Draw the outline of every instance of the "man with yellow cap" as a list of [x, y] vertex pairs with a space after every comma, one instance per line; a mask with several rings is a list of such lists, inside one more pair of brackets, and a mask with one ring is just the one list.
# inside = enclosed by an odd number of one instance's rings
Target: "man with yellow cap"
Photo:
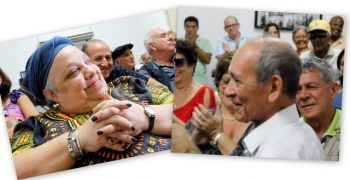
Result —
[[308, 58], [315, 57], [324, 60], [331, 65], [331, 66], [334, 70], [334, 71], [337, 75], [338, 78], [340, 74], [340, 73], [337, 67], [337, 58], [340, 52], [341, 51], [337, 49], [330, 46], [330, 41], [331, 29], [330, 25], [327, 21], [323, 20], [314, 20], [316, 21], [312, 21], [309, 25], [309, 38], [312, 44], [313, 48], [313, 49], [310, 50], [305, 52], [300, 55], [301, 60], [303, 61]]

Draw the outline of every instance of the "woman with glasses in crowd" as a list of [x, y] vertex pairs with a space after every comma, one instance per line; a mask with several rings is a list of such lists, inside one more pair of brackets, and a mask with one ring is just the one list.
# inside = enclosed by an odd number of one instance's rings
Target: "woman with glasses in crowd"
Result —
[[[174, 98], [174, 118], [178, 120], [183, 124], [187, 124], [188, 129], [194, 129], [190, 122], [194, 108], [201, 104], [205, 107], [209, 109], [215, 109], [216, 105], [214, 91], [211, 87], [197, 83], [192, 79], [193, 74], [197, 60], [197, 56], [195, 52], [194, 48], [188, 41], [182, 40], [177, 40], [176, 47], [177, 53], [176, 51], [175, 68], [176, 66], [175, 75], [175, 85], [174, 96], [177, 98]], [[190, 130], [190, 134], [194, 134], [199, 131], [193, 130], [195, 131]]]
[[192, 77], [197, 60], [197, 56], [192, 45], [188, 42], [183, 40], [177, 40], [177, 49], [175, 63], [176, 68], [175, 75], [175, 90], [174, 95], [177, 99], [174, 99], [174, 115], [178, 118], [184, 123], [188, 122], [192, 116], [193, 108], [201, 104], [208, 108], [215, 108], [216, 105], [214, 91], [211, 87], [197, 83], [198, 82], [193, 81]]

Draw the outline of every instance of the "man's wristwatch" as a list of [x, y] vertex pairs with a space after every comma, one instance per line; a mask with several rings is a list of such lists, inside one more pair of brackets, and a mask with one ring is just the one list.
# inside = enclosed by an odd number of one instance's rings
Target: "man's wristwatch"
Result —
[[147, 130], [144, 132], [146, 132], [150, 133], [154, 126], [155, 118], [155, 113], [153, 109], [149, 106], [147, 105], [143, 105], [143, 106], [145, 113], [149, 119], [149, 126]]

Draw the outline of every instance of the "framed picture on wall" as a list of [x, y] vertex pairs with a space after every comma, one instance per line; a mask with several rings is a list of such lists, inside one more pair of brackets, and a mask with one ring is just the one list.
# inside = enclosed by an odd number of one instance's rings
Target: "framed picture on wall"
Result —
[[255, 11], [255, 22], [254, 27], [257, 28], [264, 28], [265, 25], [269, 23], [274, 23], [278, 25], [281, 30], [293, 30], [295, 27], [300, 26], [305, 26], [307, 27], [311, 21], [319, 19], [322, 19], [322, 14], [316, 14], [296, 13], [277, 12], [261, 11]]

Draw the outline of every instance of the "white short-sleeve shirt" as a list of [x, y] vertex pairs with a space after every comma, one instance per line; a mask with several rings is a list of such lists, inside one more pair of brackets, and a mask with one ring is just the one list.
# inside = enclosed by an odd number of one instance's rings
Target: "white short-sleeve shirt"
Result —
[[244, 138], [243, 143], [245, 150], [244, 155], [248, 156], [266, 158], [279, 158], [284, 159], [307, 160], [324, 160], [324, 153], [319, 139], [311, 127], [304, 122], [299, 120], [297, 109], [295, 104], [294, 104], [276, 113], [266, 121], [258, 126]]

